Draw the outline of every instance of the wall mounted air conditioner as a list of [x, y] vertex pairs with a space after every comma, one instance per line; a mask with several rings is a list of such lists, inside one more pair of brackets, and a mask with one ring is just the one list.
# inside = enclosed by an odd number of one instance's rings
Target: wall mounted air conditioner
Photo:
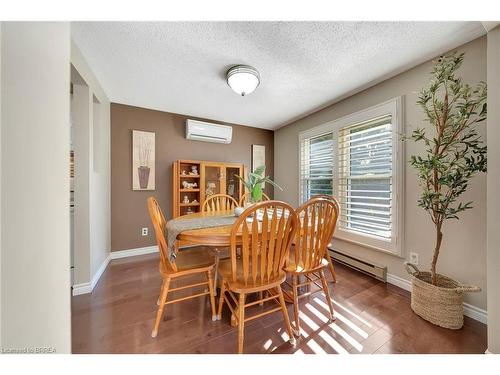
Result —
[[196, 120], [186, 119], [186, 139], [193, 140], [209, 142], [222, 143], [227, 144], [231, 143], [232, 139], [232, 127], [223, 125], [213, 124]]

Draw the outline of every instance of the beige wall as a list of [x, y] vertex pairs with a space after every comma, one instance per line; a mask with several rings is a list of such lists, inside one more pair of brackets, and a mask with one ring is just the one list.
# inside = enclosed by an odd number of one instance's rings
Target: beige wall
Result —
[[[432, 66], [432, 62], [427, 62], [302, 119], [282, 128], [275, 132], [275, 177], [285, 188], [284, 192], [276, 191], [276, 198], [288, 201], [294, 204], [298, 204], [298, 136], [299, 132], [383, 102], [398, 96], [404, 96], [405, 104], [405, 125], [407, 133], [416, 127], [423, 126], [423, 113], [416, 107], [417, 91], [428, 83]], [[486, 175], [478, 175], [470, 184], [462, 199], [474, 201], [474, 209], [464, 213], [459, 221], [449, 221], [445, 224], [443, 246], [437, 270], [464, 283], [481, 286], [483, 292], [466, 295], [466, 301], [482, 309], [486, 309]], [[426, 212], [416, 206], [416, 202], [420, 193], [415, 172], [408, 164], [406, 168], [405, 215], [405, 245], [403, 250], [406, 256], [412, 251], [420, 254], [420, 267], [426, 269], [430, 267], [434, 243], [433, 226]], [[486, 80], [486, 38], [482, 37], [457, 49], [466, 53], [461, 75], [466, 82], [475, 83]], [[402, 265], [405, 259], [337, 240], [333, 246], [346, 253], [387, 266], [389, 273], [404, 278], [409, 279]], [[422, 152], [423, 147], [409, 142], [406, 146], [406, 156]], [[486, 136], [486, 123], [481, 128], [480, 133]]]
[[[266, 157], [267, 173], [273, 176], [273, 131], [241, 126], [233, 125], [233, 139], [231, 144], [225, 145], [220, 144], [186, 140], [185, 135], [185, 120], [193, 117], [112, 103], [111, 109], [112, 203], [112, 251], [123, 250], [155, 245], [153, 229], [147, 212], [146, 199], [150, 196], [156, 197], [167, 218], [171, 218], [172, 204], [172, 164], [175, 160], [184, 159], [243, 163], [250, 168], [251, 162], [251, 144], [261, 144], [266, 146]], [[131, 165], [132, 161], [131, 150], [132, 129], [156, 132], [156, 191], [132, 191]], [[142, 237], [140, 233], [142, 227], [149, 227], [149, 236]], [[272, 196], [272, 190], [268, 183], [265, 190]], [[217, 121], [205, 120], [213, 123]]]
[[500, 200], [499, 196], [500, 188], [500, 109], [499, 105], [500, 101], [500, 26], [488, 33], [488, 47], [487, 51], [488, 57], [488, 154], [487, 199], [488, 203], [487, 212], [487, 279], [488, 289], [487, 293], [488, 315], [488, 350], [493, 353], [500, 354], [500, 232], [499, 228], [500, 218]]
[[72, 102], [72, 109], [74, 124], [75, 172], [75, 210], [74, 214], [75, 242], [75, 257], [74, 284], [84, 284], [93, 282], [99, 269], [108, 258], [111, 246], [111, 232], [110, 163], [110, 102], [95, 75], [76, 45], [71, 43], [71, 63], [76, 71], [79, 84], [74, 86], [74, 92]]
[[31, 22], [4, 22], [2, 26], [1, 59], [2, 79], [1, 86], [2, 108], [1, 169], [2, 188], [1, 227], [2, 237], [1, 290], [2, 348], [21, 348], [51, 347], [60, 353], [71, 352], [69, 214], [69, 183], [68, 172], [69, 150], [69, 106], [68, 93], [70, 81], [70, 31], [68, 23]]
[[90, 195], [90, 175], [89, 171], [90, 165], [90, 130], [92, 115], [92, 93], [87, 85], [73, 84], [73, 94], [71, 98], [71, 111], [73, 123], [73, 142], [75, 169], [74, 186], [75, 190], [74, 197], [75, 204], [74, 211], [74, 228], [73, 232], [74, 254], [74, 264], [73, 277], [74, 285], [84, 284], [90, 282], [91, 277], [90, 268], [90, 209], [89, 205]]

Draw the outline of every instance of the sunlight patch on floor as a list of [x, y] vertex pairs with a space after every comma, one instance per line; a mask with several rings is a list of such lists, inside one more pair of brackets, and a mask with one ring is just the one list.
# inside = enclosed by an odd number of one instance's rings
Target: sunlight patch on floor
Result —
[[[328, 326], [338, 333], [352, 345], [358, 349], [358, 347], [362, 347], [360, 343], [358, 342], [343, 330], [338, 327], [337, 326], [334, 321]], [[329, 321], [328, 317], [318, 310], [313, 306], [306, 302], [305, 306], [308, 310], [325, 323], [328, 323]], [[339, 351], [335, 346], [334, 348], [338, 353]], [[344, 350], [344, 348], [340, 346], [340, 350]], [[321, 334], [320, 332], [320, 337], [325, 338]], [[330, 340], [326, 341], [330, 344]], [[336, 342], [338, 341], [334, 341], [339, 345], [341, 345]], [[333, 348], [332, 344], [331, 345]]]
[[[347, 318], [336, 311], [335, 313], [335, 317], [348, 326], [361, 336], [361, 337], [365, 339], [369, 336], [368, 333], [363, 330]], [[315, 314], [318, 315], [318, 314], [322, 316], [317, 316], [321, 319], [324, 320], [324, 319], [328, 320], [328, 318], [323, 313], [319, 311], [313, 306], [307, 303], [306, 307]], [[327, 305], [321, 301], [315, 301], [327, 312], [325, 313], [329, 315], [329, 310]], [[314, 311], [310, 310], [312, 309], [316, 310]]]
[[[299, 318], [308, 326], [315, 331], [319, 331], [318, 334], [328, 345], [338, 353], [344, 354], [349, 352], [339, 344], [333, 337], [323, 330], [313, 321], [306, 315], [301, 311], [299, 314]], [[309, 347], [309, 342], [315, 340], [311, 340], [307, 343]], [[325, 351], [321, 348], [320, 348], [323, 353]], [[313, 351], [315, 350], [310, 346]], [[325, 320], [328, 321], [328, 319]]]
[[[371, 328], [372, 326], [372, 324], [371, 324], [360, 316], [344, 306], [332, 299], [332, 301], [335, 305], [351, 315], [357, 319], [362, 323], [367, 326]], [[317, 297], [316, 296], [313, 300], [319, 304], [325, 306], [327, 305]]]

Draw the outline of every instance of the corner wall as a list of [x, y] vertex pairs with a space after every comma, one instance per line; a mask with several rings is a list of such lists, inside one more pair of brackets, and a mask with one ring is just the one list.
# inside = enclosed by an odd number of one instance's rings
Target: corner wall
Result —
[[[111, 174], [110, 147], [110, 103], [108, 98], [95, 75], [76, 45], [71, 42], [71, 63], [87, 86], [77, 85], [76, 89], [88, 91], [82, 104], [87, 110], [85, 118], [85, 124], [80, 124], [80, 133], [75, 135], [75, 142], [79, 147], [79, 152], [75, 151], [75, 214], [75, 235], [80, 229], [80, 236], [75, 236], [75, 285], [74, 294], [88, 293], [92, 290], [100, 275], [108, 263], [111, 246], [111, 187], [110, 178]], [[80, 171], [78, 164], [81, 160]]]
[[500, 232], [499, 228], [500, 218], [500, 115], [500, 26], [487, 33], [488, 42], [487, 47], [488, 68], [487, 72], [488, 94], [488, 162], [487, 191], [487, 277], [488, 291], [487, 295], [488, 313], [488, 350], [493, 353], [500, 354]]
[[[404, 96], [405, 124], [406, 133], [424, 124], [424, 115], [416, 105], [418, 91], [429, 82], [433, 62], [429, 61], [293, 123], [281, 128], [275, 132], [275, 178], [287, 188], [282, 192], [276, 191], [276, 198], [298, 205], [299, 194], [298, 187], [298, 136], [299, 132], [362, 110], [398, 96]], [[481, 293], [470, 293], [465, 296], [465, 301], [484, 310], [486, 306], [486, 174], [480, 174], [471, 181], [468, 191], [464, 194], [463, 199], [474, 202], [474, 209], [464, 213], [458, 221], [449, 220], [445, 223], [443, 246], [438, 264], [438, 271], [469, 285], [476, 285], [482, 288]], [[421, 269], [429, 269], [434, 246], [433, 226], [426, 212], [417, 206], [417, 200], [420, 194], [416, 173], [407, 163], [405, 174], [405, 241], [403, 252], [407, 258], [410, 252], [419, 252]], [[368, 261], [387, 266], [389, 273], [404, 281], [410, 279], [403, 266], [405, 259], [357, 245], [334, 239], [334, 247], [345, 253]], [[486, 37], [481, 37], [457, 48], [458, 51], [465, 52], [465, 60], [460, 72], [465, 82], [475, 84], [480, 81], [486, 81]], [[410, 155], [423, 152], [423, 146], [408, 142], [405, 146], [408, 161]], [[479, 133], [486, 137], [486, 124], [482, 123], [479, 127]]]
[[1, 340], [3, 349], [33, 349], [42, 347], [55, 349], [59, 353], [69, 353], [71, 349], [69, 211], [69, 103], [68, 96], [70, 80], [70, 30], [68, 22], [3, 22], [1, 36], [1, 127], [1, 202], [1, 248], [2, 252], [1, 275]]

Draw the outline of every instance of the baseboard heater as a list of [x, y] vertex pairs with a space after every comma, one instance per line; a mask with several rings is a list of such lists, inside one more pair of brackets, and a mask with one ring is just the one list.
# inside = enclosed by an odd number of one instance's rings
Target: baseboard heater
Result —
[[351, 255], [344, 254], [336, 250], [329, 248], [329, 253], [332, 258], [336, 261], [349, 267], [369, 275], [375, 278], [384, 282], [387, 282], [387, 267], [375, 264], [371, 262], [350, 256]]

